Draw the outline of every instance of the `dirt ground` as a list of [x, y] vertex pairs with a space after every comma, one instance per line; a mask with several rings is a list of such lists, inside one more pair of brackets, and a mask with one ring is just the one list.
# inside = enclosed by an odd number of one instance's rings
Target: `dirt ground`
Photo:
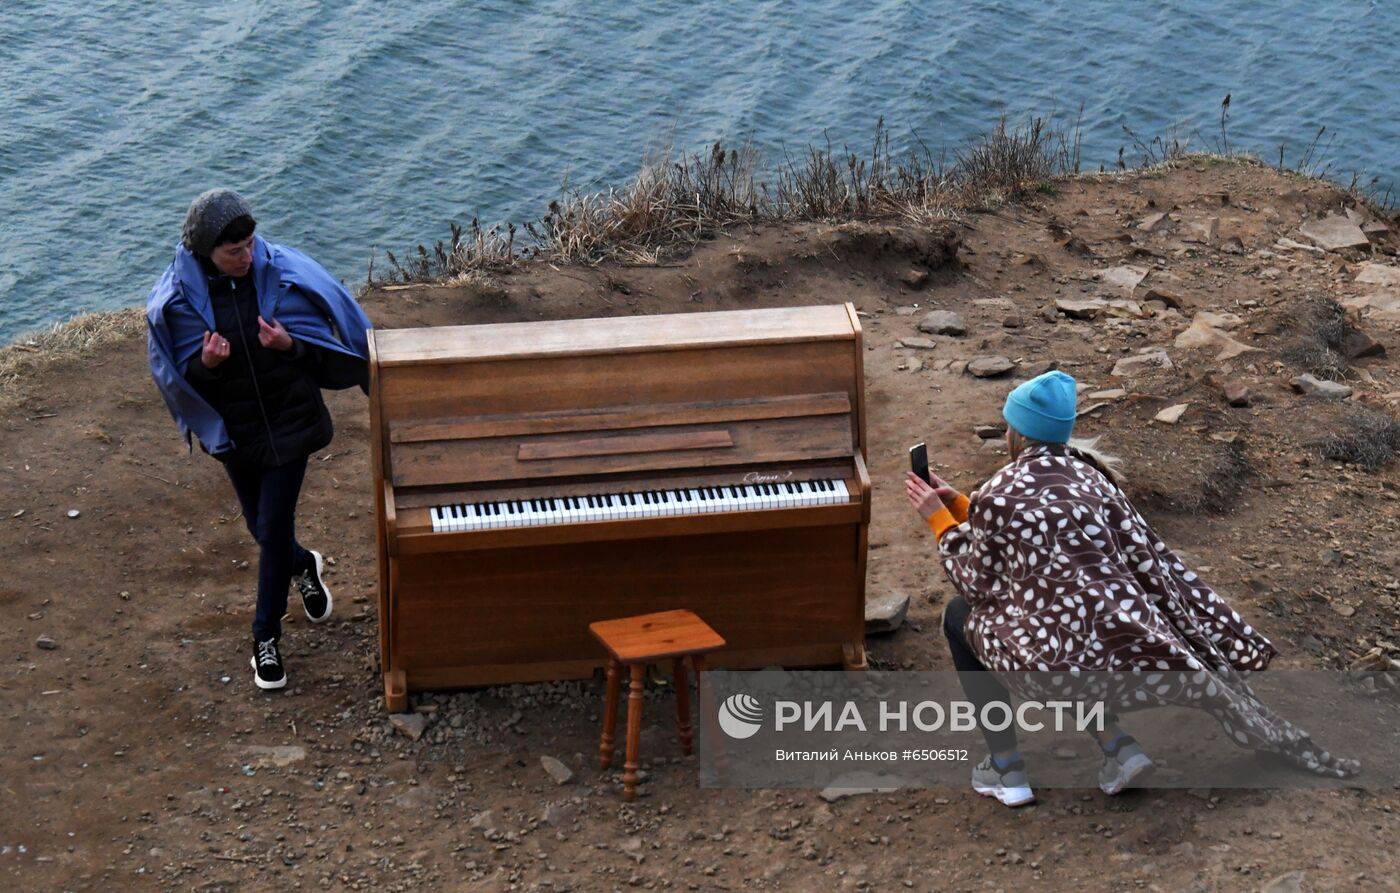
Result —
[[[594, 767], [602, 686], [578, 681], [417, 697], [429, 727], [416, 742], [392, 730], [381, 703], [366, 399], [357, 392], [332, 394], [337, 439], [312, 461], [301, 504], [299, 539], [331, 556], [337, 618], [315, 629], [294, 608], [283, 643], [291, 684], [277, 694], [255, 691], [247, 661], [257, 558], [219, 465], [198, 452], [188, 457], [147, 373], [144, 341], [133, 338], [28, 378], [0, 409], [0, 608], [4, 614], [0, 687], [0, 886], [16, 890], [686, 890], [1396, 890], [1397, 791], [1141, 791], [1110, 799], [1093, 789], [1042, 791], [1039, 804], [1014, 813], [963, 788], [858, 796], [827, 804], [813, 791], [700, 790], [694, 760], [676, 758], [668, 693], [654, 694], [643, 749], [647, 775], [635, 804], [620, 802], [618, 776]], [[1290, 246], [1303, 222], [1350, 203], [1341, 191], [1248, 165], [1196, 163], [1173, 171], [1067, 182], [1029, 204], [977, 215], [943, 233], [900, 224], [798, 225], [735, 231], [661, 267], [558, 268], [536, 261], [488, 286], [392, 287], [364, 297], [377, 326], [403, 327], [854, 301], [865, 324], [869, 466], [874, 486], [867, 593], [912, 595], [907, 623], [868, 644], [876, 668], [949, 669], [936, 618], [950, 590], [900, 486], [909, 443], [925, 438], [940, 472], [968, 490], [1006, 460], [976, 437], [973, 425], [996, 422], [1009, 383], [1056, 363], [1086, 385], [1080, 429], [1125, 458], [1133, 496], [1155, 527], [1282, 650], [1275, 667], [1342, 668], [1371, 649], [1400, 643], [1400, 467], [1372, 470], [1321, 458], [1319, 438], [1354, 430], [1364, 407], [1395, 416], [1400, 370], [1384, 355], [1342, 365], [1355, 396], [1339, 403], [1296, 395], [1289, 382], [1317, 358], [1316, 296], [1352, 301], [1383, 289], [1355, 280], [1367, 260], [1396, 266], [1397, 235], [1376, 225], [1372, 248], [1325, 252]], [[1221, 361], [1222, 347], [1177, 347], [1176, 338], [1202, 310], [1249, 352]], [[1352, 322], [1383, 346], [1400, 351], [1400, 315], [1379, 299]], [[1165, 347], [1174, 367], [1115, 379], [1114, 363], [1151, 347]], [[957, 310], [968, 324], [964, 336], [922, 334], [916, 326], [931, 309]], [[976, 379], [962, 367], [979, 355], [1003, 355], [1019, 365], [1009, 377]], [[1078, 321], [1054, 310], [1056, 300], [1132, 300]], [[1231, 382], [1248, 386], [1251, 405], [1233, 409], [1222, 394]], [[561, 759], [574, 779], [556, 785], [540, 757]], [[1152, 421], [1165, 408], [1186, 403], [1179, 422]], [[944, 263], [949, 233], [961, 241], [956, 264]]]

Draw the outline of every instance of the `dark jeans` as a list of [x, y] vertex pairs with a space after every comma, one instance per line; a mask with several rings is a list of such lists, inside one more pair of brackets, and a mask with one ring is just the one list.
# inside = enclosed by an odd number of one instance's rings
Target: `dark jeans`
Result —
[[289, 584], [293, 576], [301, 572], [310, 561], [309, 553], [295, 541], [295, 511], [307, 465], [307, 457], [303, 457], [274, 468], [225, 464], [226, 469], [240, 502], [248, 529], [260, 547], [256, 614], [251, 628], [257, 641], [281, 637], [281, 617], [287, 610]]
[[[943, 627], [955, 668], [965, 694], [974, 705], [980, 718], [983, 705], [993, 702], [1000, 702], [1011, 706], [1011, 694], [980, 661], [968, 646], [965, 629], [970, 607], [964, 597], [958, 596], [948, 602], [943, 617]], [[993, 753], [1017, 749], [1017, 740], [1014, 723], [1006, 729], [997, 731], [980, 729], [989, 748]], [[1109, 711], [1105, 716], [1105, 727], [1110, 728], [1118, 723], [1118, 716]]]
[[[1007, 689], [984, 666], [969, 647], [965, 635], [965, 629], [970, 607], [964, 598], [957, 596], [947, 603], [943, 617], [943, 629], [948, 642], [952, 659], [965, 695], [976, 708], [979, 718], [986, 703], [999, 702], [1011, 705], [1011, 698]], [[993, 753], [1017, 749], [1017, 739], [1013, 725], [1003, 730], [995, 731], [981, 728], [983, 735], [989, 748]]]

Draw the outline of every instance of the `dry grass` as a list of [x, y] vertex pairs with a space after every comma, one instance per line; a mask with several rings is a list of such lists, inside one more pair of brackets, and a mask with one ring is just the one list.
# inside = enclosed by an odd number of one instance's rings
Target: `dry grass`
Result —
[[1327, 460], [1357, 465], [1367, 471], [1377, 471], [1389, 464], [1400, 449], [1400, 422], [1386, 414], [1363, 406], [1350, 409], [1337, 431], [1320, 441], [1317, 445], [1322, 456]]
[[[541, 221], [524, 225], [531, 244], [517, 246], [514, 227], [484, 231], [474, 220], [471, 239], [462, 240], [455, 226], [450, 247], [439, 242], [433, 252], [421, 245], [407, 263], [389, 254], [390, 270], [379, 282], [405, 282], [450, 279], [474, 270], [504, 269], [528, 254], [545, 255], [556, 261], [590, 264], [609, 258], [635, 263], [656, 263], [734, 224], [797, 220], [847, 221], [891, 217], [924, 224], [1054, 190], [1054, 180], [1079, 172], [1079, 130], [1040, 117], [1014, 127], [1003, 117], [989, 133], [948, 162], [920, 144], [901, 157], [892, 153], [889, 130], [879, 120], [868, 152], [813, 145], [796, 159], [785, 152], [767, 178], [760, 151], [750, 143], [728, 148], [718, 142], [705, 153], [675, 155], [669, 151], [647, 162], [627, 186], [602, 192], [565, 191]], [[377, 280], [371, 266], [369, 284]]]
[[129, 308], [117, 311], [82, 315], [40, 331], [21, 336], [0, 349], [0, 405], [11, 405], [23, 399], [25, 379], [53, 364], [92, 355], [99, 348], [131, 337], [145, 331], [144, 308]]
[[1201, 513], [1224, 514], [1234, 510], [1246, 483], [1256, 473], [1240, 443], [1206, 445], [1198, 454], [1155, 475], [1144, 475], [1141, 481], [1130, 470], [1129, 480], [1136, 483], [1135, 495], [1148, 503], [1188, 515]]
[[1288, 362], [1319, 378], [1336, 381], [1355, 377], [1344, 349], [1347, 339], [1355, 330], [1345, 310], [1333, 298], [1322, 296], [1310, 296], [1306, 301], [1296, 326], [1297, 337], [1283, 350], [1282, 356]]

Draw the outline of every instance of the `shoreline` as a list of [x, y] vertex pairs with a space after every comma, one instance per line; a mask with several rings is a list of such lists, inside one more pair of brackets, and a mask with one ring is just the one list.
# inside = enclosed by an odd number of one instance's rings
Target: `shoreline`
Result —
[[[1009, 126], [1006, 117], [957, 155], [952, 165], [926, 150], [892, 158], [883, 118], [877, 123], [868, 154], [808, 145], [802, 167], [789, 158], [766, 170], [756, 149], [746, 143], [673, 157], [668, 150], [646, 164], [627, 183], [600, 192], [562, 192], [542, 217], [524, 222], [501, 222], [484, 227], [474, 218], [466, 229], [454, 223], [447, 238], [406, 248], [402, 263], [392, 251], [384, 252], [388, 267], [376, 273], [376, 252], [370, 251], [365, 279], [349, 287], [357, 296], [381, 285], [475, 280], [489, 284], [493, 273], [533, 260], [589, 265], [612, 257], [640, 263], [658, 263], [729, 227], [811, 221], [834, 223], [902, 219], [928, 223], [956, 221], [962, 214], [1024, 202], [1074, 180], [1144, 176], [1196, 163], [1262, 166], [1302, 180], [1332, 185], [1383, 216], [1395, 215], [1396, 206], [1362, 190], [1358, 174], [1345, 186], [1307, 152], [1294, 168], [1272, 164], [1247, 149], [1225, 153], [1191, 150], [1190, 140], [1156, 137], [1146, 143], [1128, 129], [1141, 161], [1115, 170], [1080, 171], [1078, 125], [1062, 124], [1052, 116]], [[89, 330], [112, 324], [122, 328], [121, 315], [145, 306], [80, 313], [18, 334], [0, 346], [0, 399], [4, 399], [6, 352], [16, 347], [64, 350], [65, 331], [76, 325], [89, 340]], [[681, 208], [668, 199], [674, 194], [698, 196]]]

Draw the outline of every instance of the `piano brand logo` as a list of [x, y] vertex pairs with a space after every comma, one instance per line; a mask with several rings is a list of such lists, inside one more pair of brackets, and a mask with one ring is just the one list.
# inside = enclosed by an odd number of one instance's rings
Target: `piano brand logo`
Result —
[[794, 475], [793, 471], [789, 470], [781, 473], [769, 473], [769, 474], [754, 472], [746, 473], [743, 479], [746, 484], [761, 483], [775, 483], [784, 482], [790, 480]]
[[736, 693], [725, 699], [721, 704], [718, 711], [718, 719], [721, 729], [730, 737], [736, 739], [746, 739], [754, 735], [760, 729], [763, 717], [763, 711], [760, 702], [749, 695], [742, 693]]

